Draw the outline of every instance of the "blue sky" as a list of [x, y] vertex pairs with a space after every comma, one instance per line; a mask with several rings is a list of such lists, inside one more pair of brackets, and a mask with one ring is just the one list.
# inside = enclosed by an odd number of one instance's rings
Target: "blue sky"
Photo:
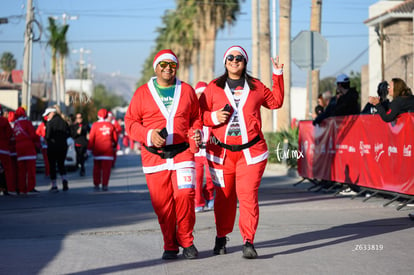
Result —
[[[172, 0], [147, 1], [141, 0], [119, 0], [115, 1], [101, 0], [32, 0], [35, 8], [35, 17], [44, 28], [41, 43], [35, 43], [33, 47], [33, 79], [38, 80], [39, 76], [49, 72], [50, 56], [50, 49], [46, 46], [47, 36], [47, 17], [52, 16], [57, 16], [61, 19], [64, 13], [70, 16], [77, 16], [78, 20], [68, 21], [70, 25], [68, 36], [69, 45], [71, 50], [88, 49], [91, 53], [83, 55], [86, 63], [91, 64], [96, 72], [111, 74], [116, 73], [138, 80], [140, 76], [141, 67], [154, 45], [154, 40], [157, 36], [156, 29], [161, 26], [161, 17], [167, 9], [173, 9], [176, 1]], [[321, 77], [334, 76], [340, 72], [360, 71], [361, 65], [368, 64], [368, 27], [362, 23], [368, 18], [368, 7], [378, 0], [350, 0], [346, 1], [332, 0], [324, 0], [322, 10], [322, 35], [329, 41], [329, 61], [321, 67]], [[18, 61], [18, 69], [22, 68], [23, 50], [23, 35], [25, 22], [26, 0], [15, 0], [11, 1], [3, 1], [0, 16], [9, 18], [9, 23], [0, 25], [0, 54], [6, 51], [12, 52]], [[219, 32], [217, 37], [215, 74], [219, 75], [224, 71], [220, 60], [225, 50], [230, 46], [235, 44], [242, 45], [251, 54], [251, 1], [247, 0], [242, 3], [241, 15], [235, 25], [227, 27]], [[308, 30], [310, 25], [311, 0], [292, 0], [292, 39], [302, 30]], [[292, 63], [292, 85], [305, 87], [307, 73]], [[80, 58], [78, 53], [71, 53], [67, 61], [67, 69], [70, 73], [76, 68]]]

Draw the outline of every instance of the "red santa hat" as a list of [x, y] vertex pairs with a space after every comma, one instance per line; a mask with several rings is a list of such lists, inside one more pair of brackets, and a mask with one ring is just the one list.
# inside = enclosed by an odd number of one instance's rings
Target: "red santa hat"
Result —
[[106, 119], [108, 115], [108, 111], [105, 109], [100, 109], [98, 112], [98, 118]]
[[160, 61], [162, 61], [168, 59], [172, 60], [177, 63], [177, 70], [178, 68], [178, 63], [179, 65], [178, 59], [174, 52], [172, 50], [168, 49], [165, 49], [160, 51], [154, 56], [153, 67], [155, 72], [156, 67]]
[[227, 49], [224, 55], [223, 59], [223, 63], [225, 66], [226, 62], [226, 59], [229, 54], [233, 51], [237, 51], [241, 53], [241, 55], [245, 58], [246, 62], [247, 65], [248, 61], [248, 57], [247, 53], [241, 46], [235, 45]]
[[196, 94], [201, 93], [204, 91], [207, 86], [207, 83], [202, 81], [201, 81], [197, 83], [195, 87], [195, 90]]
[[20, 107], [16, 109], [15, 113], [15, 117], [17, 118], [24, 117], [26, 116], [26, 112], [24, 108], [22, 107]]

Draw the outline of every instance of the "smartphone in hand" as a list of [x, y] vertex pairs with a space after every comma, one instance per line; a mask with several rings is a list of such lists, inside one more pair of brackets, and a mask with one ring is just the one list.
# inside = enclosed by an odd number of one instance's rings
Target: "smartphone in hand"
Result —
[[168, 135], [168, 133], [165, 127], [159, 132], [159, 135], [164, 139], [166, 139]]
[[227, 103], [223, 109], [224, 111], [231, 112], [232, 111], [232, 107], [228, 104]]

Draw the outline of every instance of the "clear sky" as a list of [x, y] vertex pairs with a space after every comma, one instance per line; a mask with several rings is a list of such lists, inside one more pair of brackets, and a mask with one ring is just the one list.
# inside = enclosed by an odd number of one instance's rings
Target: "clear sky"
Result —
[[[84, 55], [84, 59], [87, 64], [91, 64], [96, 72], [111, 74], [116, 73], [134, 79], [139, 79], [142, 65], [155, 44], [154, 40], [157, 35], [156, 29], [161, 26], [161, 17], [167, 9], [173, 9], [175, 5], [175, 0], [160, 0], [156, 1], [138, 0], [32, 0], [35, 8], [35, 17], [43, 28], [41, 43], [35, 42], [33, 48], [33, 79], [38, 80], [40, 75], [48, 73], [51, 55], [50, 48], [46, 46], [47, 35], [48, 16], [57, 16], [62, 22], [62, 15], [77, 16], [77, 20], [68, 20], [70, 27], [67, 36], [71, 50], [88, 49], [90, 53]], [[323, 0], [322, 13], [322, 35], [329, 41], [329, 61], [321, 67], [321, 77], [334, 76], [340, 73], [348, 73], [352, 70], [360, 71], [361, 65], [368, 64], [368, 27], [362, 22], [368, 18], [368, 7], [379, 1], [375, 0]], [[0, 24], [0, 54], [6, 51], [12, 52], [18, 61], [17, 68], [23, 68], [24, 31], [26, 7], [27, 0], [1, 0], [0, 17], [9, 17], [9, 24]], [[218, 77], [224, 70], [220, 59], [228, 47], [235, 44], [241, 45], [251, 54], [251, 0], [242, 1], [241, 13], [236, 24], [225, 28], [218, 33], [216, 48], [216, 60], [215, 73]], [[311, 9], [311, 0], [292, 0], [292, 39], [302, 30], [309, 30]], [[307, 73], [292, 63], [292, 85], [305, 87]], [[79, 53], [71, 53], [67, 61], [67, 69], [70, 73], [76, 68], [80, 58]], [[35, 29], [36, 36], [39, 32]]]

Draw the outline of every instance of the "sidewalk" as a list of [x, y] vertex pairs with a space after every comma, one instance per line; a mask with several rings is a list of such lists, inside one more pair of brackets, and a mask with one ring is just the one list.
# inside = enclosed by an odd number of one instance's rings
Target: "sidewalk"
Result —
[[414, 210], [407, 207], [397, 211], [395, 202], [387, 207], [382, 207], [386, 200], [381, 198], [373, 198], [364, 203], [361, 198], [352, 199], [321, 192], [311, 192], [306, 189], [312, 185], [306, 181], [294, 186], [301, 178], [286, 176], [286, 168], [272, 164], [267, 168], [259, 191], [260, 219], [255, 241], [255, 246], [260, 258], [253, 260], [246, 260], [241, 257], [242, 242], [236, 221], [233, 233], [229, 234], [228, 255], [212, 256], [215, 234], [214, 215], [213, 211], [198, 213], [194, 234], [196, 246], [200, 253], [197, 260], [184, 260], [180, 254], [179, 259], [171, 261], [161, 260], [163, 242], [157, 219], [152, 209], [138, 155], [118, 156], [116, 168], [112, 172], [109, 192], [93, 192], [91, 175], [92, 171], [92, 161], [88, 160], [86, 177], [79, 177], [77, 172], [69, 173], [69, 191], [56, 194], [48, 194], [48, 180], [41, 174], [37, 174], [39, 194], [24, 198], [16, 197], [0, 197], [0, 211], [2, 218], [0, 225], [0, 274], [226, 274], [392, 274], [412, 274], [414, 269], [412, 253], [412, 243], [414, 232], [414, 223], [406, 215]]

